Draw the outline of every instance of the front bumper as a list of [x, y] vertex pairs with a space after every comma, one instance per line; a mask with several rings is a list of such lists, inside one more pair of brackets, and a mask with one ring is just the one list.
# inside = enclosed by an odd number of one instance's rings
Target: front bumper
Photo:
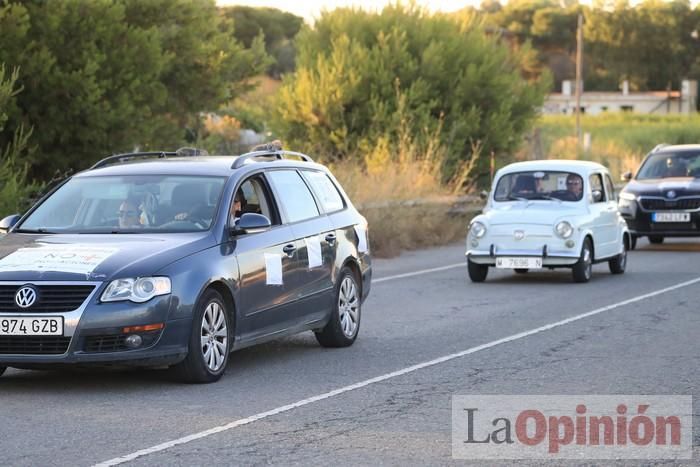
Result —
[[[121, 364], [147, 366], [173, 364], [186, 357], [191, 329], [191, 318], [168, 320], [172, 308], [179, 302], [172, 295], [156, 297], [148, 302], [140, 304], [129, 302], [100, 303], [98, 298], [104, 286], [98, 283], [93, 291], [78, 309], [61, 313], [41, 313], [1, 312], [0, 318], [11, 316], [43, 316], [47, 317], [62, 316], [64, 321], [64, 336], [0, 336], [0, 366], [38, 367], [80, 364]], [[134, 350], [119, 344], [127, 337], [122, 331], [124, 327], [152, 325], [158, 323], [165, 324], [162, 330], [141, 333], [145, 344]]]
[[564, 267], [573, 266], [579, 259], [579, 254], [567, 251], [554, 251], [543, 253], [543, 251], [523, 250], [495, 250], [493, 254], [489, 251], [485, 251], [469, 250], [466, 255], [471, 262], [484, 265], [495, 266], [498, 257], [541, 257], [543, 267]]
[[669, 210], [656, 212], [690, 212], [690, 221], [681, 223], [652, 222], [652, 218], [653, 212], [641, 209], [638, 203], [621, 206], [620, 207], [620, 212], [627, 224], [631, 235], [636, 236], [643, 236], [656, 235], [670, 237], [695, 237], [700, 236], [700, 212], [696, 211], [683, 211], [679, 210], [673, 211]]

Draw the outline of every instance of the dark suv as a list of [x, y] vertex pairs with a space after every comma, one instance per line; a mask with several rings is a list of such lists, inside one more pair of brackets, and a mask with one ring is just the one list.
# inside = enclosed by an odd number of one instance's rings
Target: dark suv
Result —
[[629, 227], [633, 239], [632, 248], [636, 243], [636, 239], [641, 236], [648, 236], [650, 243], [663, 243], [664, 237], [685, 237], [700, 236], [700, 145], [659, 145], [647, 155], [634, 178], [630, 172], [623, 175], [623, 180], [630, 181], [620, 193], [618, 206]]
[[370, 291], [371, 270], [366, 223], [330, 172], [304, 155], [271, 148], [238, 156], [181, 156], [182, 152], [115, 155], [64, 181], [23, 216], [8, 216], [0, 225], [7, 234], [0, 241], [0, 375], [7, 366], [19, 368], [54, 368], [60, 364], [128, 364], [142, 366], [170, 366], [188, 382], [213, 382], [222, 377], [230, 351], [311, 329], [322, 346], [341, 347], [352, 345], [358, 334], [362, 303]]

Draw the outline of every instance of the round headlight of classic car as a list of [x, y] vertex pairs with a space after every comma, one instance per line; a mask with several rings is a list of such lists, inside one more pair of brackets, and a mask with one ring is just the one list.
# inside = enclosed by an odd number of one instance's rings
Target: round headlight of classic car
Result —
[[557, 223], [555, 227], [555, 231], [558, 236], [564, 239], [567, 239], [573, 235], [574, 230], [572, 226], [569, 222], [565, 221], [560, 221], [562, 222]]
[[476, 238], [481, 238], [485, 235], [486, 231], [486, 229], [485, 225], [480, 222], [476, 221], [471, 224], [470, 229], [470, 233]]

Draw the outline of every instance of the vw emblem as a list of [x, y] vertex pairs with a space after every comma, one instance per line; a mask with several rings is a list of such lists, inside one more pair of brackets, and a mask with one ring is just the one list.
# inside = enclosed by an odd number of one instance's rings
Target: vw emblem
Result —
[[524, 238], [525, 234], [526, 233], [522, 230], [515, 230], [514, 233], [514, 239], [517, 240], [521, 240]]
[[27, 308], [33, 305], [37, 299], [37, 295], [36, 291], [33, 287], [29, 286], [22, 286], [17, 292], [15, 296], [15, 301], [18, 306], [22, 308]]
[[667, 192], [667, 198], [672, 199], [674, 199], [676, 196], [677, 195], [675, 191], [673, 190], [671, 190]]

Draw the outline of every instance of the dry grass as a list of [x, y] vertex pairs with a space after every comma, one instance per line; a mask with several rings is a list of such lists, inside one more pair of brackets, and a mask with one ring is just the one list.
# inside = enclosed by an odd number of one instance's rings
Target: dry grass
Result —
[[[454, 192], [454, 187], [441, 183], [441, 172], [444, 153], [439, 145], [430, 143], [425, 147], [418, 147], [409, 137], [395, 149], [385, 142], [381, 142], [362, 156], [354, 157], [339, 163], [328, 163], [331, 169], [355, 204], [368, 221], [371, 246], [374, 256], [389, 257], [398, 255], [401, 251], [446, 244], [464, 238], [471, 215], [454, 212], [449, 204], [440, 201]], [[413, 205], [409, 201], [417, 201], [424, 204]]]

